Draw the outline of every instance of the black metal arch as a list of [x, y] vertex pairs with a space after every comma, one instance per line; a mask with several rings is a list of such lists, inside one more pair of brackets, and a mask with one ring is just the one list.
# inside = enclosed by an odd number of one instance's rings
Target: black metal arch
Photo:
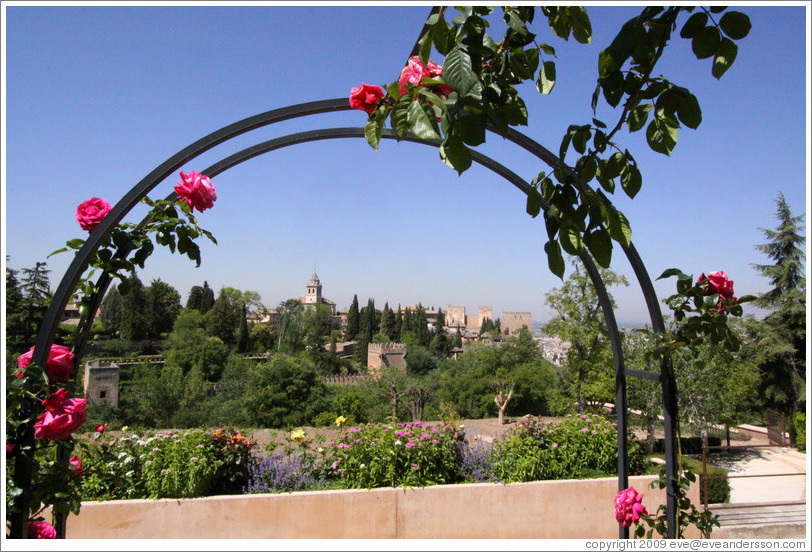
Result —
[[[91, 233], [74, 258], [53, 296], [38, 334], [31, 361], [44, 366], [61, 316], [77, 284], [102, 240], [136, 204], [161, 182], [199, 155], [230, 139], [258, 128], [293, 118], [352, 109], [344, 97], [295, 105], [270, 111], [233, 123], [198, 140], [165, 161], [134, 186]], [[668, 537], [675, 538], [677, 525], [676, 438], [676, 390], [672, 368], [668, 362], [662, 360], [659, 375], [625, 368], [619, 332], [608, 293], [591, 256], [584, 250], [580, 257], [594, 285], [606, 320], [613, 352], [616, 383], [618, 426], [618, 490], [628, 487], [628, 476], [626, 404], [626, 375], [661, 381], [662, 386], [665, 424], [666, 472], [668, 479], [667, 495]], [[227, 157], [201, 172], [213, 177], [249, 159], [280, 148], [311, 141], [365, 136], [362, 128], [338, 128], [302, 132], [266, 141]], [[634, 246], [622, 247], [639, 281], [646, 302], [654, 331], [664, 331], [664, 324], [658, 301], [648, 274]], [[110, 280], [110, 274], [105, 272], [98, 279], [96, 292], [89, 312], [83, 314], [73, 341], [77, 369], [82, 349], [89, 333], [91, 323]], [[504, 137], [528, 151], [555, 169], [572, 170], [541, 145], [521, 133], [510, 130]], [[479, 152], [473, 151], [473, 160], [500, 175], [526, 194], [531, 186], [509, 169]], [[17, 455], [15, 463], [15, 480], [31, 482], [31, 462], [23, 455]], [[28, 509], [25, 503], [21, 513], [12, 516], [12, 536], [22, 537], [25, 531]], [[423, 140], [410, 135], [403, 140], [438, 147], [440, 142]], [[628, 527], [619, 527], [619, 538], [629, 538]], [[25, 437], [26, 442], [33, 442], [33, 427], [29, 427]], [[64, 518], [59, 520], [57, 531], [64, 537]], [[384, 130], [383, 138], [396, 139], [392, 130]], [[175, 197], [174, 191], [168, 198]]]

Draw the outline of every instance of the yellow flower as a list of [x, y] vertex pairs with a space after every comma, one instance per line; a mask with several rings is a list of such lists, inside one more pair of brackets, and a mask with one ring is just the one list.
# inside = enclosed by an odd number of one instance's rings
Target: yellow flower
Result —
[[343, 416], [339, 416], [335, 421], [336, 425], [339, 427], [340, 427], [347, 421], [345, 417]]
[[300, 442], [304, 440], [305, 438], [305, 431], [300, 429], [292, 432], [290, 437], [292, 441], [296, 442]]
[[129, 429], [126, 425], [121, 428], [122, 433], [123, 432], [125, 432]]

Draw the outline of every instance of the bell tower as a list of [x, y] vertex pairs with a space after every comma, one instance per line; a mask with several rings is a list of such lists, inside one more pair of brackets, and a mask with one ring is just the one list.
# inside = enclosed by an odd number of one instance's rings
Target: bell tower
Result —
[[315, 270], [307, 284], [305, 300], [305, 304], [318, 304], [322, 303], [322, 286]]

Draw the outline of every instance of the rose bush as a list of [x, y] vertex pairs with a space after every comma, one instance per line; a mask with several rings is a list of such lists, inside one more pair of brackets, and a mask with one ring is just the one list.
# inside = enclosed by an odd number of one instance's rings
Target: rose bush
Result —
[[78, 223], [83, 230], [92, 231], [104, 218], [111, 210], [111, 205], [104, 199], [94, 197], [81, 203], [77, 208], [75, 216]]
[[[55, 383], [63, 383], [67, 381], [73, 373], [73, 368], [74, 354], [70, 352], [69, 348], [61, 345], [53, 344], [49, 352], [46, 367], [46, 371], [50, 380]], [[18, 357], [18, 367], [20, 371], [16, 377], [23, 377], [23, 372], [30, 364], [32, 355], [34, 351], [34, 346], [29, 351], [23, 354]]]

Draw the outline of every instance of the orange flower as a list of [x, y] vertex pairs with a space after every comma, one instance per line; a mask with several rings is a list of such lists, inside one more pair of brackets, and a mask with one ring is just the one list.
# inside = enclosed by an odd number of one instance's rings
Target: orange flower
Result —
[[221, 434], [222, 432], [222, 430], [220, 429], [218, 429], [214, 431], [214, 435], [216, 436]]

